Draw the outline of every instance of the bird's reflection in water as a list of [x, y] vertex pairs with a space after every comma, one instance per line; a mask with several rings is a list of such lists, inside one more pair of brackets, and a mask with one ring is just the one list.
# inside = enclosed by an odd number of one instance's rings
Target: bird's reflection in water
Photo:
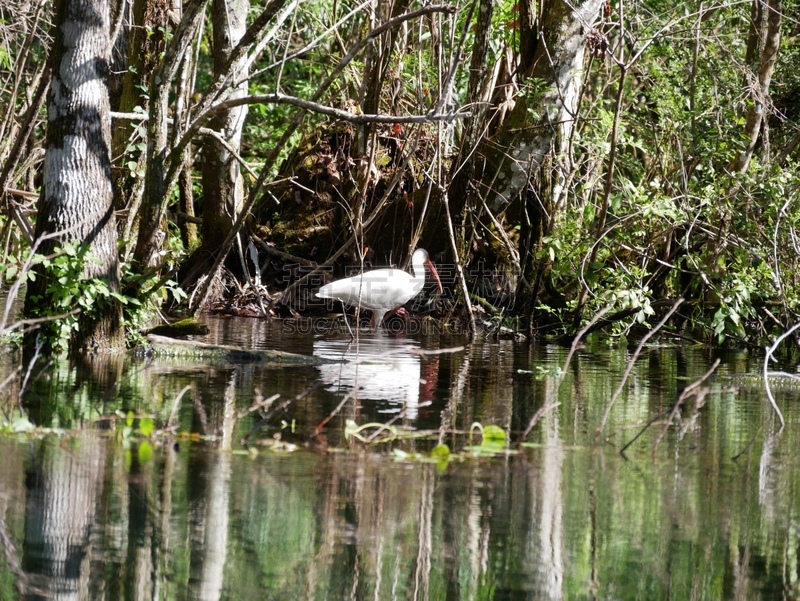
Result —
[[413, 420], [417, 418], [420, 398], [421, 370], [420, 356], [414, 353], [420, 346], [415, 340], [389, 337], [379, 332], [372, 335], [365, 335], [356, 342], [349, 339], [317, 339], [314, 343], [314, 356], [338, 362], [317, 366], [326, 389], [339, 395], [350, 394], [362, 401], [384, 401], [391, 405], [391, 413], [403, 411], [406, 419]]

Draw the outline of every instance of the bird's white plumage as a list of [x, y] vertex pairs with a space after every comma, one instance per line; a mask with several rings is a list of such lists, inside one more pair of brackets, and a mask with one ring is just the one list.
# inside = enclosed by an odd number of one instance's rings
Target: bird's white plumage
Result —
[[321, 287], [317, 294], [319, 298], [335, 299], [351, 306], [359, 306], [373, 311], [374, 325], [378, 326], [386, 313], [403, 305], [420, 293], [424, 286], [427, 265], [439, 283], [438, 275], [430, 262], [428, 254], [424, 249], [417, 249], [412, 256], [412, 267], [414, 275], [398, 269], [380, 269], [369, 271], [359, 275], [335, 281]]

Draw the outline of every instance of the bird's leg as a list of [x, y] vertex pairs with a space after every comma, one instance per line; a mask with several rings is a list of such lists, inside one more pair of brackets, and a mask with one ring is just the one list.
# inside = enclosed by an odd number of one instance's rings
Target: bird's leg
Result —
[[401, 306], [394, 310], [390, 311], [384, 319], [387, 320], [392, 317], [397, 317], [401, 319], [406, 323], [410, 322], [411, 317], [409, 313], [405, 308]]
[[382, 322], [384, 321], [384, 315], [386, 314], [379, 311], [373, 311], [372, 316], [370, 321], [370, 325], [373, 331], [378, 331]]
[[396, 317], [400, 319], [407, 325], [411, 318], [410, 314], [408, 312], [405, 308], [401, 306], [388, 312], [384, 318], [384, 322], [387, 323], [392, 317]]

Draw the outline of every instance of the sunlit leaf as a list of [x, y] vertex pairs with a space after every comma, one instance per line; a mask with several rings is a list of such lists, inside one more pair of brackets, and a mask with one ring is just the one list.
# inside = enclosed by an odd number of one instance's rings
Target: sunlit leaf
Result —
[[483, 437], [484, 443], [490, 442], [495, 443], [505, 444], [506, 440], [506, 434], [504, 430], [498, 426], [494, 425], [488, 425], [483, 427]]
[[433, 448], [430, 454], [432, 458], [439, 460], [446, 460], [450, 457], [451, 453], [449, 447], [445, 444], [440, 444]]
[[153, 418], [141, 418], [139, 421], [139, 429], [142, 435], [146, 437], [150, 437], [155, 430], [155, 426]]

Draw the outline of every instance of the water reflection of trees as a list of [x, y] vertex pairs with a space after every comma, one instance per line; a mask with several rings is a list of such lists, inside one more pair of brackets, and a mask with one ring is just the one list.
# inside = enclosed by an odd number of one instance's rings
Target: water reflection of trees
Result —
[[[424, 419], [439, 419], [444, 442], [476, 420], [520, 430], [538, 408], [556, 398], [561, 405], [543, 415], [528, 439], [534, 446], [513, 457], [454, 460], [447, 466], [393, 461], [386, 452], [246, 453], [237, 445], [232, 425], [253, 385], [264, 386], [275, 373], [246, 367], [212, 368], [190, 377], [184, 370], [157, 374], [170, 388], [162, 403], [168, 413], [174, 390], [199, 377], [185, 402], [183, 428], [202, 408], [209, 443], [174, 438], [159, 446], [141, 438], [125, 440], [94, 434], [0, 441], [0, 562], [0, 597], [179, 598], [446, 598], [516, 597], [538, 599], [624, 596], [632, 590], [658, 598], [717, 590], [725, 598], [751, 598], [794, 589], [799, 475], [789, 452], [796, 447], [794, 427], [775, 438], [759, 426], [772, 416], [761, 402], [713, 381], [703, 409], [683, 415], [692, 428], [671, 430], [653, 464], [648, 441], [633, 445], [625, 462], [615, 450], [635, 432], [624, 425], [641, 421], [673, 402], [683, 382], [691, 382], [707, 363], [684, 361], [680, 368], [661, 352], [657, 361], [644, 357], [615, 408], [608, 443], [594, 444], [592, 434], [626, 364], [625, 353], [615, 350], [602, 362], [581, 354], [558, 391], [552, 377], [537, 377], [529, 368], [543, 359], [530, 347], [524, 354], [501, 344], [469, 347], [464, 353], [438, 356], [436, 365], [439, 402]], [[58, 419], [57, 404], [37, 385], [43, 415]], [[69, 387], [72, 401], [85, 405], [86, 382]], [[799, 420], [791, 404], [786, 411], [789, 426]], [[308, 401], [309, 405], [330, 397], [328, 390]]]

